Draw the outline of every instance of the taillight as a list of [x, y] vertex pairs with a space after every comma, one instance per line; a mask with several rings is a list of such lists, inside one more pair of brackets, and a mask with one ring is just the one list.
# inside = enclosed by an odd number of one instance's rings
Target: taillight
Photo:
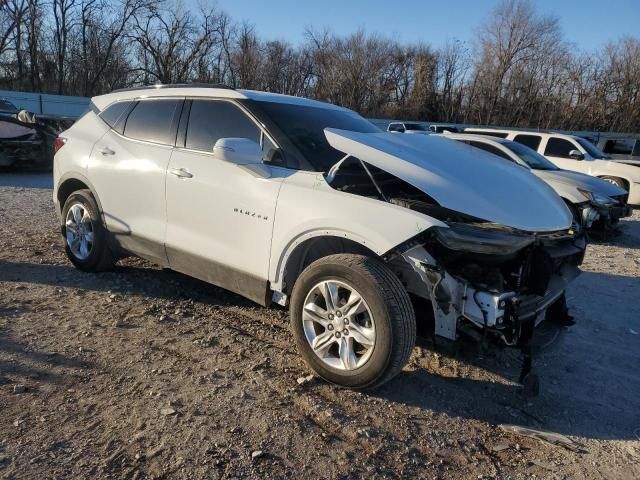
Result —
[[58, 152], [65, 144], [67, 141], [68, 140], [64, 137], [56, 137], [56, 139], [54, 141], [54, 154]]

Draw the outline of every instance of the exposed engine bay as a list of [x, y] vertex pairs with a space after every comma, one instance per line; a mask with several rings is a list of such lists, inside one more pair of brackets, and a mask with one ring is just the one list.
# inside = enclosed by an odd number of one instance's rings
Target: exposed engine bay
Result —
[[449, 228], [433, 227], [419, 233], [411, 239], [386, 254], [385, 259], [400, 278], [410, 293], [429, 300], [433, 307], [435, 322], [435, 334], [453, 340], [462, 332], [478, 338], [490, 335], [498, 338], [507, 345], [520, 346], [528, 342], [534, 327], [544, 319], [548, 307], [563, 297], [565, 288], [579, 273], [578, 267], [582, 262], [586, 245], [586, 238], [577, 225], [567, 230], [551, 232], [528, 232], [489, 222], [447, 209], [423, 192], [397, 177], [353, 157], [344, 158], [340, 167], [332, 174], [331, 186], [341, 191], [374, 198], [423, 213], [446, 223]]

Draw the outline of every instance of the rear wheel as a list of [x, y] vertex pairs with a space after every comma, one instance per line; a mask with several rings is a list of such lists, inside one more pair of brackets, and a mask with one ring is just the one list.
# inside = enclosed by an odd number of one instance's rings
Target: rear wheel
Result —
[[304, 270], [296, 282], [292, 294], [290, 314], [292, 327], [299, 352], [314, 371], [323, 378], [338, 385], [357, 389], [374, 388], [388, 381], [398, 373], [407, 362], [415, 344], [415, 316], [408, 294], [396, 276], [379, 260], [361, 255], [339, 254], [325, 257], [313, 263]]
[[68, 257], [75, 267], [83, 271], [96, 272], [111, 269], [115, 264], [117, 259], [110, 250], [107, 241], [107, 232], [101, 221], [98, 208], [95, 200], [89, 190], [80, 190], [71, 194], [67, 199], [62, 210], [63, 226], [63, 232], [65, 239], [65, 250]]

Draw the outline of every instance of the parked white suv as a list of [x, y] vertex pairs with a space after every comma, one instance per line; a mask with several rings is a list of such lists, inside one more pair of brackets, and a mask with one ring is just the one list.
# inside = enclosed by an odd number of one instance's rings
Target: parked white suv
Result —
[[417, 122], [391, 122], [387, 127], [387, 131], [396, 133], [419, 134], [425, 135], [430, 133], [429, 128], [424, 124]]
[[566, 170], [571, 170], [599, 177], [612, 183], [629, 192], [628, 203], [635, 206], [640, 206], [640, 168], [613, 161], [589, 141], [581, 137], [565, 134], [518, 130], [468, 127], [463, 132], [495, 136], [522, 143], [539, 152], [559, 167]]
[[[440, 138], [385, 133], [352, 111], [316, 101], [267, 93], [190, 85], [128, 90], [92, 98], [91, 110], [58, 139], [54, 168], [54, 200], [59, 214], [68, 257], [77, 268], [92, 272], [111, 268], [120, 257], [133, 254], [238, 293], [266, 306], [273, 302], [290, 307], [291, 327], [301, 354], [320, 377], [351, 388], [372, 388], [392, 378], [406, 363], [414, 346], [416, 325], [412, 296], [432, 301], [436, 334], [455, 340], [463, 332], [524, 347], [552, 304], [558, 305], [569, 282], [578, 275], [585, 248], [584, 236], [572, 229], [572, 217], [566, 206], [548, 186], [521, 168], [481, 152], [470, 154], [468, 147]], [[486, 155], [488, 165], [481, 165], [475, 155]]]
[[462, 142], [498, 156], [526, 168], [550, 185], [567, 204], [577, 220], [586, 228], [591, 228], [595, 224], [601, 228], [617, 222], [621, 218], [630, 216], [633, 212], [626, 202], [628, 195], [626, 191], [619, 187], [599, 178], [568, 170], [562, 170], [534, 150], [520, 143], [505, 139], [489, 136], [463, 133], [465, 134], [445, 134], [446, 138]]

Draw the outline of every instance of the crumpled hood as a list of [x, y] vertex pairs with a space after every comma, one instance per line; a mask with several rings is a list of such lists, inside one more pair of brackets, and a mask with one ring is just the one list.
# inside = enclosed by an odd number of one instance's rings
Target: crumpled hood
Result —
[[443, 207], [499, 224], [526, 231], [536, 232], [559, 230], [569, 228], [572, 223], [571, 213], [553, 189], [526, 169], [462, 143], [429, 135], [401, 135], [390, 133], [363, 133], [327, 128], [325, 132], [326, 138], [332, 147], [394, 175], [426, 193], [437, 201]]
[[596, 177], [577, 172], [565, 170], [533, 170], [538, 177], [551, 182], [557, 182], [562, 183], [568, 186], [580, 188], [580, 189], [606, 196], [613, 196], [624, 195], [626, 191], [613, 184]]

